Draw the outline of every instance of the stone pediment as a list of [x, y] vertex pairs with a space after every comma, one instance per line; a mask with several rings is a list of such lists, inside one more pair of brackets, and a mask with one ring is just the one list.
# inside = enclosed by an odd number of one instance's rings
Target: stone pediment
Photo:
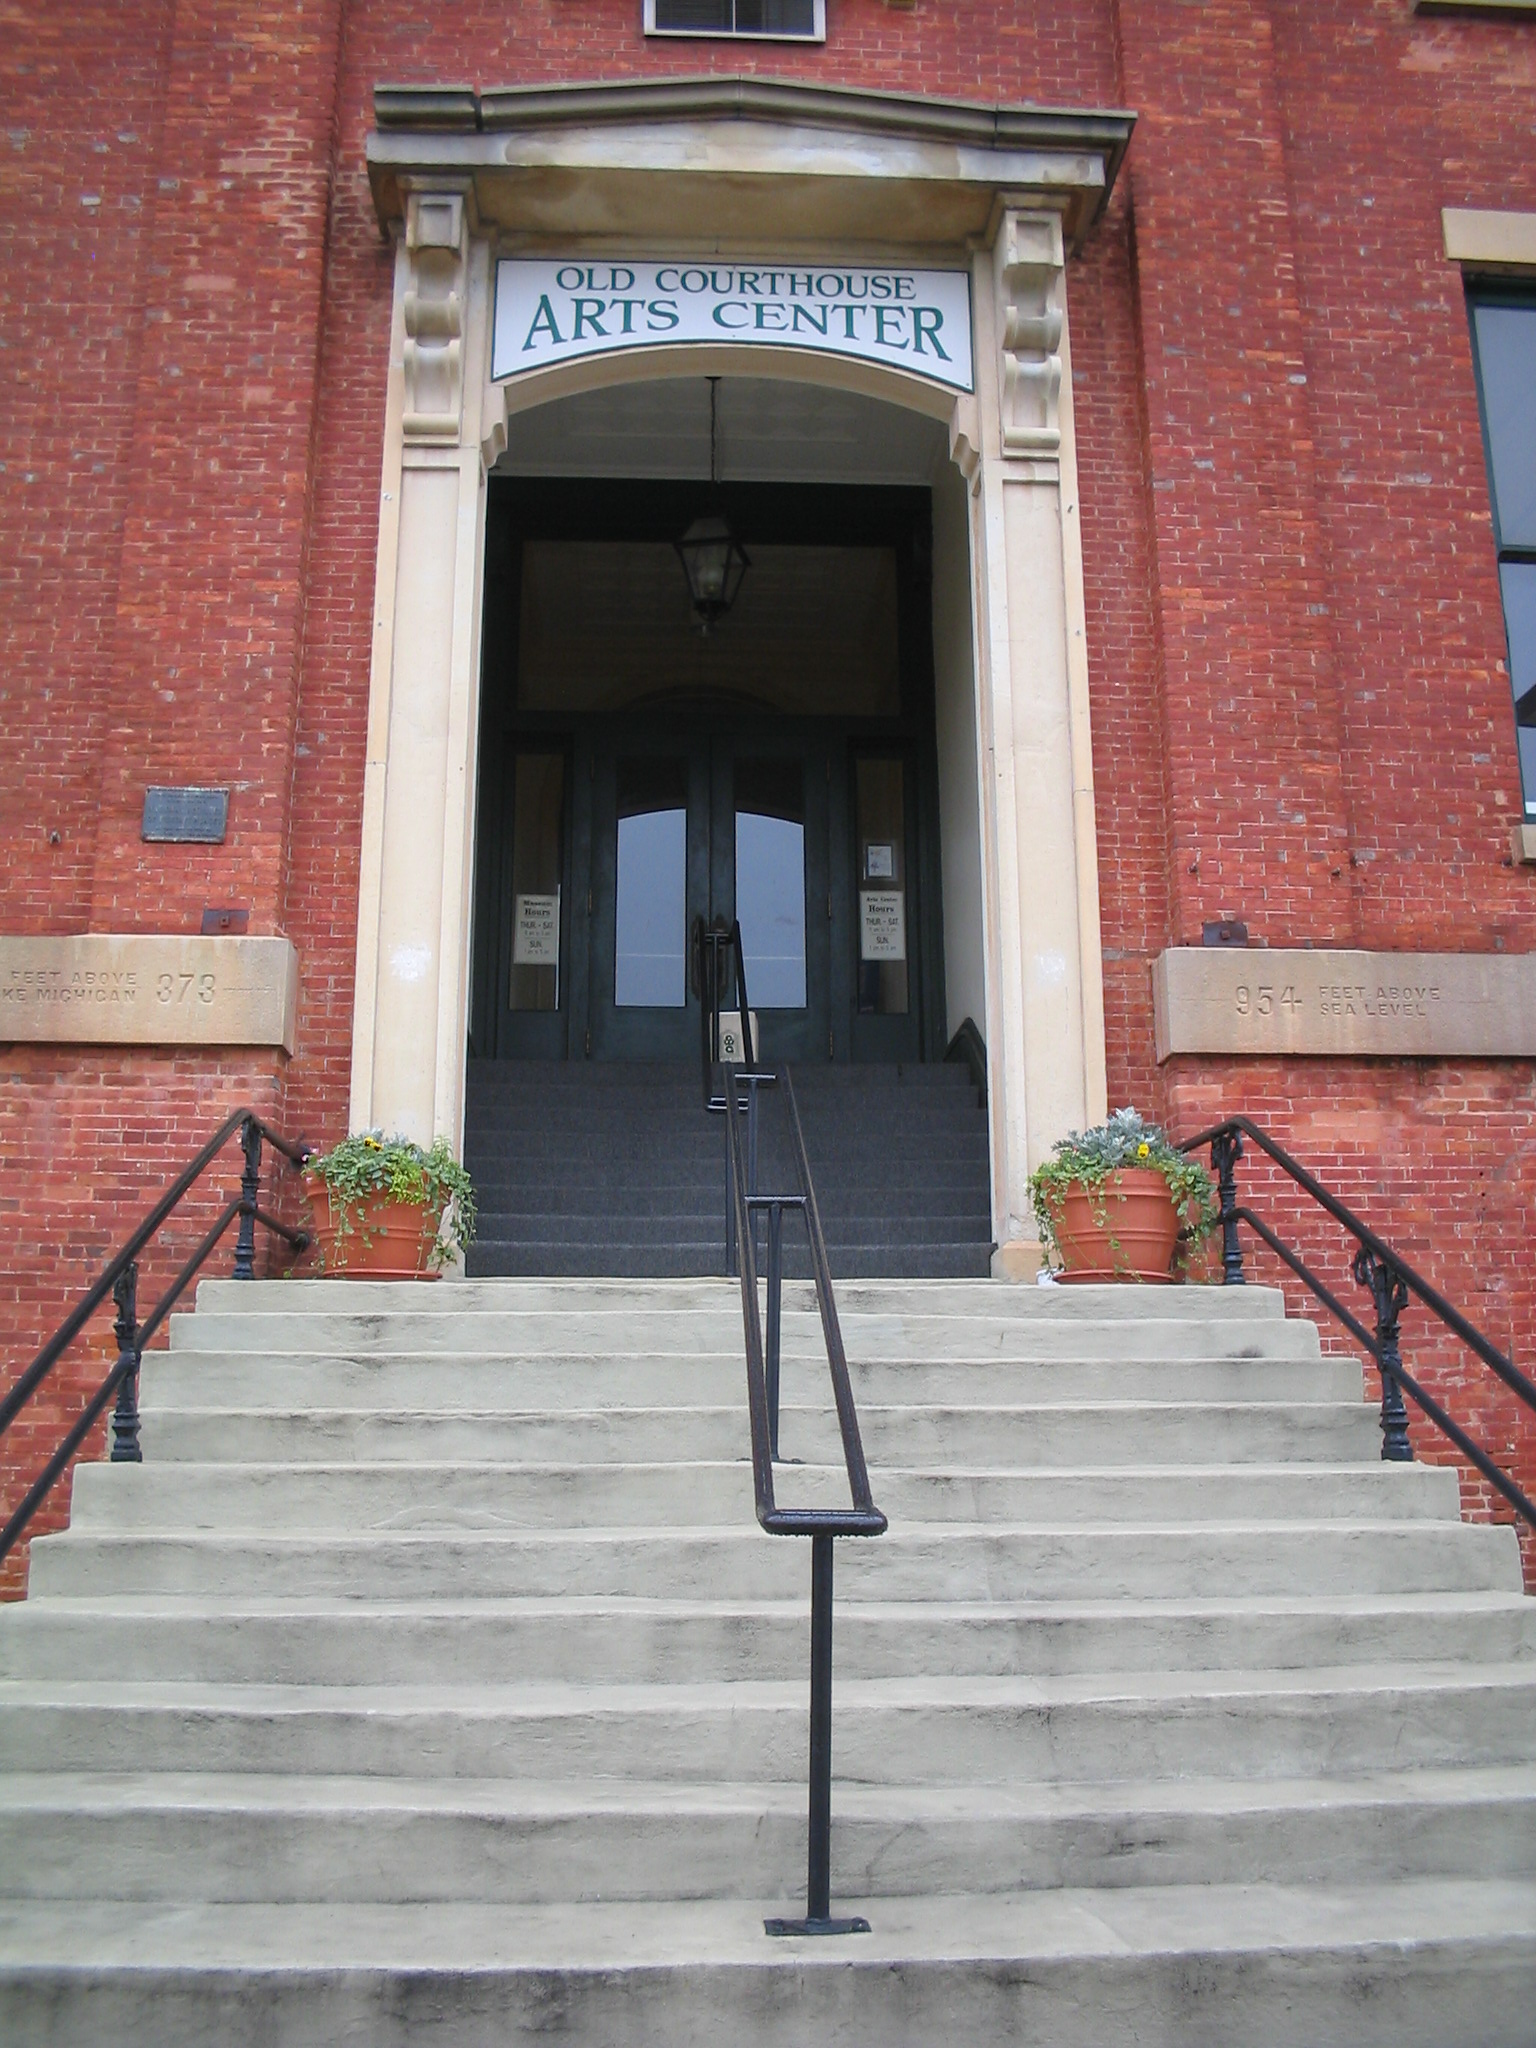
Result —
[[375, 204], [386, 233], [403, 223], [410, 190], [451, 181], [469, 194], [479, 228], [528, 245], [666, 236], [669, 249], [770, 240], [778, 249], [837, 242], [954, 250], [991, 244], [1004, 203], [1059, 212], [1069, 249], [1078, 245], [1104, 210], [1136, 118], [1125, 111], [1015, 106], [821, 87], [765, 78], [717, 78], [500, 88], [378, 85], [366, 155]]

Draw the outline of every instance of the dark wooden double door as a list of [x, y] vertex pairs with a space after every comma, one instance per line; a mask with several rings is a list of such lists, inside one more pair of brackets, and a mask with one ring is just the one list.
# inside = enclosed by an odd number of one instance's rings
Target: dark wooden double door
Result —
[[602, 720], [565, 732], [510, 734], [500, 772], [484, 785], [499, 814], [480, 843], [496, 872], [480, 877], [475, 1053], [493, 1057], [683, 1060], [700, 1055], [700, 990], [694, 935], [699, 922], [741, 920], [750, 1001], [765, 1059], [897, 1061], [922, 1057], [922, 922], [911, 766], [902, 748], [864, 748], [835, 733], [776, 720], [743, 724]]

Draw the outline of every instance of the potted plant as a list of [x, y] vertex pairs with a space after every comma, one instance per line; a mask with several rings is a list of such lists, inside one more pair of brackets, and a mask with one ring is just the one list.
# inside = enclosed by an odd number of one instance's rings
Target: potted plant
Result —
[[1117, 1110], [1106, 1123], [1056, 1142], [1052, 1156], [1030, 1178], [1030, 1192], [1041, 1241], [1060, 1279], [1073, 1282], [1138, 1281], [1165, 1284], [1183, 1274], [1176, 1270], [1217, 1225], [1218, 1211], [1214, 1187], [1204, 1164], [1181, 1153], [1157, 1126], [1146, 1122], [1133, 1108]]
[[326, 1274], [363, 1278], [436, 1278], [442, 1265], [473, 1240], [477, 1210], [471, 1180], [441, 1137], [428, 1149], [405, 1139], [370, 1131], [349, 1136], [324, 1154], [310, 1155], [304, 1167], [320, 1270]]

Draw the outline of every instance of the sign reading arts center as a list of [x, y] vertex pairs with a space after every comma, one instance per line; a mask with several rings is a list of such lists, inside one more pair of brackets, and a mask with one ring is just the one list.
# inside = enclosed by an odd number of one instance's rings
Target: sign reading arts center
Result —
[[847, 265], [563, 262], [503, 259], [498, 262], [491, 376], [499, 381], [548, 365], [599, 354], [682, 343], [745, 344], [831, 353], [896, 367], [964, 392], [973, 388], [969, 282], [965, 272]]

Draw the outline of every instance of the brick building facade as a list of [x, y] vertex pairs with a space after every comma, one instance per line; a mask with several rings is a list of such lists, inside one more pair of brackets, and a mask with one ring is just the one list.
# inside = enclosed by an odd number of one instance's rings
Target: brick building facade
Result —
[[[11, 1043], [2, 1060], [5, 1375], [15, 1372], [157, 1189], [226, 1109], [252, 1102], [285, 1131], [330, 1139], [357, 1121], [360, 903], [365, 905], [370, 704], [380, 671], [381, 470], [402, 368], [402, 264], [411, 193], [466, 192], [445, 169], [461, 146], [489, 150], [491, 89], [742, 78], [932, 102], [1134, 115], [1124, 154], [1102, 129], [1102, 189], [1024, 203], [1025, 222], [1064, 217], [1065, 391], [1078, 494], [1063, 466], [1061, 530], [1079, 551], [1092, 776], [1073, 771], [1072, 815], [1086, 789], [1096, 863], [1078, 1009], [1087, 1050], [1077, 1108], [1133, 1101], [1183, 1135], [1238, 1109], [1260, 1119], [1521, 1362], [1536, 1350], [1536, 1300], [1523, 1257], [1536, 1232], [1536, 1073], [1528, 1057], [1155, 1053], [1152, 967], [1169, 948], [1199, 947], [1207, 920], [1242, 920], [1254, 947], [1513, 957], [1536, 952], [1533, 873], [1467, 292], [1536, 280], [1536, 24], [1517, 9], [1414, 10], [1413, 0], [1066, 0], [1054, 7], [827, 0], [824, 42], [647, 37], [641, 0], [512, 0], [423, 14], [380, 0], [73, 5], [16, 9], [4, 62], [5, 379], [0, 552], [6, 658], [0, 930], [10, 935], [197, 933], [209, 908], [245, 911], [251, 935], [287, 935], [299, 960], [295, 1049]], [[1416, 1367], [1528, 1488], [1536, 1481], [1536, 1432], [1418, 1321], [1405, 1338]], [[222, 844], [146, 843], [143, 795], [158, 784], [230, 791]], [[105, 1330], [8, 1440], [4, 1499], [97, 1374]], [[483, 170], [457, 247], [532, 248], [486, 214]], [[373, 94], [383, 84], [479, 88], [393, 115]], [[1275, 1211], [1335, 1274], [1339, 1253], [1274, 1190]], [[663, 212], [610, 247], [677, 250]], [[1073, 1117], [1052, 1107], [1029, 1121], [1031, 1161]], [[834, 222], [821, 239], [868, 260], [869, 240]], [[509, 162], [527, 137], [546, 132], [512, 114]], [[436, 167], [395, 177], [394, 146]], [[978, 382], [994, 371], [978, 327]]]

